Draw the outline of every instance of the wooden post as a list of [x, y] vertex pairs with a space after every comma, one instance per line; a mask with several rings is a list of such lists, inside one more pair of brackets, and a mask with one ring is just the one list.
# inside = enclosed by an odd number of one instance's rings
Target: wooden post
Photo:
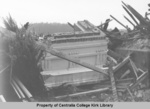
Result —
[[108, 64], [109, 70], [108, 68], [108, 73], [110, 77], [112, 89], [114, 101], [117, 102], [118, 100], [118, 96], [117, 92], [116, 83], [113, 72], [113, 67], [112, 69], [113, 65], [113, 62], [110, 60]]
[[132, 93], [128, 87], [127, 90], [130, 95], [132, 99], [132, 101], [136, 101], [134, 99], [134, 97]]

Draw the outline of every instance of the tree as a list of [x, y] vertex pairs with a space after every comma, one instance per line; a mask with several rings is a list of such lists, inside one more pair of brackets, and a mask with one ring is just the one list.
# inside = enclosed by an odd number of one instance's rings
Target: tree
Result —
[[[14, 33], [15, 37], [13, 41], [7, 41], [9, 42], [5, 45], [9, 46], [7, 51], [5, 50], [7, 53], [14, 57], [16, 57], [14, 62], [13, 63], [13, 72], [12, 70], [13, 75], [17, 76], [27, 88], [33, 95], [34, 96], [39, 96], [45, 93], [45, 89], [43, 80], [41, 79], [41, 75], [40, 73], [42, 69], [41, 68], [39, 65], [39, 62], [43, 56], [44, 53], [43, 46], [38, 44], [31, 33], [26, 31], [28, 29], [28, 25], [26, 24], [20, 28], [18, 26], [14, 19], [10, 16], [5, 19], [3, 19], [6, 29]], [[5, 39], [10, 40], [9, 36]]]

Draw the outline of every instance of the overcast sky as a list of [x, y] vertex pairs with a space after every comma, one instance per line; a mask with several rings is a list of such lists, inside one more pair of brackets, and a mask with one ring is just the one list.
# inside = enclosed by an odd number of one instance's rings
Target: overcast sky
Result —
[[[47, 22], [52, 23], [50, 22], [66, 23], [68, 22], [72, 23], [76, 23], [77, 21], [86, 19], [88, 20], [95, 25], [99, 25], [102, 21], [103, 22], [112, 15], [122, 22], [123, 24], [128, 25], [132, 27], [123, 17], [123, 15], [125, 15], [129, 18], [130, 18], [127, 13], [123, 10], [121, 1], [123, 1], [128, 4], [129, 4], [144, 16], [146, 11], [148, 11], [148, 5], [146, 4], [150, 3], [150, 0], [5, 0], [1, 0], [0, 7], [0, 26], [3, 26], [2, 22], [2, 18], [4, 18], [10, 14], [17, 22], [19, 25], [28, 22], [34, 23], [39, 22]], [[112, 21], [110, 25], [110, 27], [118, 26], [116, 27], [121, 28], [122, 28], [119, 24], [114, 21]]]

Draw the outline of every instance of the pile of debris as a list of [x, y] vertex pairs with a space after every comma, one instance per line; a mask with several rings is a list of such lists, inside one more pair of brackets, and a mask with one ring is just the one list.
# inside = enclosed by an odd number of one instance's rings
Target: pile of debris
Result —
[[[150, 96], [146, 96], [149, 94], [150, 94], [150, 90], [148, 88], [148, 72], [146, 72], [136, 67], [136, 66], [132, 60], [131, 61], [130, 56], [129, 56], [125, 58], [120, 62], [116, 65], [114, 64], [113, 59], [112, 61], [110, 57], [108, 60], [108, 69], [109, 79], [99, 83], [90, 85], [82, 86], [78, 86], [78, 87], [67, 84], [64, 84], [54, 89], [49, 90], [48, 93], [48, 98], [45, 100], [54, 101], [98, 101], [105, 102], [116, 101], [120, 102], [127, 101], [148, 101], [150, 100]], [[117, 53], [115, 56], [119, 58], [123, 58], [122, 57], [118, 57]], [[115, 54], [112, 50], [111, 53]]]
[[[101, 30], [105, 32], [111, 43], [108, 48], [109, 48], [108, 55], [108, 62], [106, 66], [108, 68], [107, 73], [107, 79], [104, 81], [97, 84], [93, 84], [91, 89], [89, 90], [82, 90], [78, 87], [74, 86], [70, 86], [66, 84], [64, 85], [57, 88], [59, 89], [52, 89], [53, 91], [51, 92], [58, 92], [56, 91], [61, 89], [60, 88], [64, 89], [64, 93], [61, 95], [53, 94], [49, 91], [48, 90], [49, 95], [48, 99], [54, 101], [108, 101], [137, 101], [135, 102], [142, 101], [150, 101], [150, 95], [149, 97], [150, 92], [149, 87], [149, 71], [148, 66], [146, 69], [138, 66], [143, 66], [142, 63], [137, 63], [133, 58], [133, 54], [137, 53], [137, 51], [143, 52], [143, 50], [149, 50], [149, 41], [150, 31], [149, 33], [150, 27], [150, 21], [147, 17], [146, 19], [139, 14], [133, 7], [122, 2], [124, 6], [123, 7], [125, 10], [136, 24], [136, 25], [129, 20], [126, 16], [124, 16], [126, 20], [130, 22], [134, 27], [133, 31], [128, 27], [124, 25], [114, 17], [111, 14], [110, 16], [120, 24], [126, 29], [127, 29], [127, 33], [126, 33], [122, 35], [116, 27], [112, 32], [107, 31], [108, 22], [112, 21], [110, 20], [106, 20], [104, 27], [100, 26], [97, 27]], [[55, 50], [51, 50], [47, 52], [49, 52], [54, 55], [64, 59], [67, 60], [71, 61], [82, 66], [89, 68], [100, 73], [104, 73], [105, 74], [106, 73], [100, 70], [102, 69], [98, 69], [85, 63], [81, 63], [81, 62], [60, 52], [55, 52]], [[137, 22], [134, 17], [138, 19], [140, 23]], [[76, 29], [74, 25], [69, 24], [75, 29]], [[119, 52], [124, 50], [125, 54]], [[67, 37], [64, 34], [63, 37]], [[122, 49], [126, 47], [126, 50]], [[57, 37], [54, 38], [58, 40]], [[70, 90], [70, 89], [74, 89], [75, 90]], [[54, 96], [50, 96], [52, 95], [56, 95]]]
[[[63, 102], [64, 98], [68, 98], [68, 100], [77, 101], [107, 101], [137, 101], [135, 102], [144, 101], [150, 101], [150, 95], [149, 97], [150, 92], [149, 87], [149, 71], [148, 67], [145, 69], [140, 68], [140, 67], [136, 65], [140, 63], [134, 63], [134, 59], [132, 59], [133, 55], [133, 54], [137, 53], [137, 51], [143, 52], [148, 51], [149, 53], [149, 46], [150, 46], [149, 42], [150, 31], [149, 33], [150, 27], [150, 21], [147, 16], [146, 18], [145, 18], [140, 15], [133, 7], [122, 2], [124, 6], [123, 7], [125, 10], [136, 24], [136, 25], [129, 20], [126, 16], [124, 16], [126, 20], [130, 22], [134, 27], [134, 29], [132, 30], [120, 22], [114, 17], [111, 14], [111, 17], [124, 27], [126, 29], [127, 29], [128, 33], [126, 33], [121, 36], [121, 35], [117, 29], [116, 27], [115, 30], [111, 32], [107, 31], [108, 22], [112, 20], [106, 20], [106, 22], [103, 29], [102, 26], [99, 26], [100, 29], [104, 31], [112, 44], [116, 46], [108, 51], [108, 61], [111, 63], [108, 63], [108, 68], [109, 80], [101, 83], [98, 84], [100, 85], [94, 85], [97, 89], [91, 91], [79, 92], [74, 94], [70, 94], [56, 97], [54, 97]], [[123, 55], [119, 52], [118, 52], [121, 48], [123, 51], [123, 48], [126, 48], [125, 53], [126, 51], [125, 55]], [[134, 17], [136, 17], [140, 23], [138, 23]], [[117, 51], [120, 55], [116, 54]], [[108, 90], [109, 94], [108, 92], [103, 90]], [[109, 45], [111, 46], [110, 49], [113, 45]], [[122, 80], [122, 84], [120, 83]], [[117, 42], [120, 41], [119, 43]], [[148, 61], [150, 60], [145, 60]]]
[[[42, 57], [43, 53], [47, 52], [58, 57], [72, 62], [97, 72], [97, 73], [101, 73], [106, 76], [105, 80], [95, 84], [86, 85], [82, 86], [74, 86], [66, 83], [61, 85], [56, 88], [50, 89], [45, 91], [44, 84], [40, 77], [40, 72], [36, 79], [40, 80], [38, 86], [44, 87], [41, 89], [40, 94], [44, 91], [45, 98], [41, 98], [37, 96], [33, 97], [31, 93], [26, 88], [22, 82], [15, 77], [13, 77], [12, 82], [12, 86], [18, 95], [17, 95], [21, 101], [74, 101], [88, 101], [113, 102], [117, 101], [118, 102], [134, 101], [135, 102], [146, 101], [150, 101], [150, 84], [149, 75], [150, 70], [149, 64], [149, 50], [150, 43], [149, 45], [150, 27], [150, 21], [148, 17], [144, 18], [133, 8], [129, 5], [128, 5], [123, 2], [123, 7], [137, 25], [135, 25], [126, 17], [125, 17], [134, 27], [134, 31], [125, 26], [114, 17], [112, 15], [110, 16], [125, 28], [127, 29], [128, 33], [123, 34], [122, 37], [117, 28], [111, 32], [107, 31], [107, 22], [102, 29], [100, 25], [100, 30], [93, 28], [85, 27], [81, 30], [85, 32], [91, 30], [92, 30], [92, 33], [86, 33], [86, 36], [93, 34], [99, 34], [99, 31], [104, 31], [111, 43], [107, 54], [107, 58], [106, 71], [102, 70], [102, 69], [84, 62], [82, 62], [78, 59], [67, 55], [66, 54], [51, 48], [47, 50], [45, 46], [38, 45], [41, 47], [40, 51], [36, 52], [34, 57], [39, 55], [38, 62]], [[62, 39], [68, 37], [67, 35], [60, 35], [62, 36], [56, 35], [54, 36], [55, 42], [53, 40], [52, 43], [62, 43], [63, 41], [78, 41], [79, 37], [81, 42], [87, 39], [83, 38], [82, 34], [78, 35], [71, 34], [68, 36], [73, 38], [65, 40]], [[136, 62], [133, 55], [139, 51], [143, 53], [143, 50], [147, 50], [145, 54], [148, 56], [145, 60], [143, 58], [141, 62]], [[31, 87], [31, 89], [34, 89], [32, 93], [34, 93], [35, 89], [36, 82], [30, 82], [27, 84], [28, 88], [31, 83], [35, 83]], [[81, 28], [76, 28], [79, 26], [74, 25], [73, 28], [78, 31]], [[39, 71], [39, 69], [36, 70], [33, 78]], [[137, 22], [134, 17], [138, 19], [140, 23]], [[87, 38], [93, 41], [93, 37]], [[21, 38], [24, 38], [24, 35], [21, 34]], [[96, 37], [95, 37], [94, 41], [97, 40]], [[35, 43], [35, 46], [39, 44], [37, 43]], [[142, 57], [135, 57], [139, 59]], [[39, 68], [35, 66], [32, 68]], [[31, 73], [36, 69], [30, 71]], [[36, 86], [39, 90], [41, 88]], [[31, 46], [33, 44], [31, 40]], [[144, 66], [147, 65], [147, 68]], [[19, 73], [22, 71], [18, 71]], [[90, 22], [85, 21], [88, 23]], [[29, 77], [29, 75], [26, 76]], [[35, 94], [36, 95], [39, 93]]]

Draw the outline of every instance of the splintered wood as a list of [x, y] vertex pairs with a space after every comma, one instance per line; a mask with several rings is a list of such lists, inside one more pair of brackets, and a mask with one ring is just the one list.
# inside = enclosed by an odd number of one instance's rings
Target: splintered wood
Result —
[[108, 72], [110, 76], [111, 83], [112, 89], [114, 100], [116, 103], [118, 100], [118, 96], [117, 91], [116, 84], [113, 72], [113, 67], [112, 69], [113, 65], [112, 67], [112, 62], [111, 60], [108, 66], [109, 66]]

